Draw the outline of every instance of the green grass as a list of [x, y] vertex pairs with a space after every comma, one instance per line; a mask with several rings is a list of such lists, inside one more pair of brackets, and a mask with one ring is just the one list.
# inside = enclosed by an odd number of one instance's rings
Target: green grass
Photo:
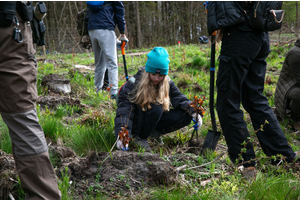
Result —
[[[97, 95], [94, 89], [94, 72], [81, 73], [74, 71], [74, 65], [83, 65], [94, 66], [94, 56], [92, 52], [82, 54], [48, 54], [46, 59], [55, 61], [54, 63], [41, 61], [38, 64], [38, 95], [47, 95], [47, 90], [40, 85], [44, 76], [55, 73], [62, 74], [71, 80], [72, 98], [78, 98], [84, 106], [59, 105], [56, 110], [44, 109], [37, 106], [38, 117], [45, 133], [46, 138], [54, 144], [63, 145], [72, 149], [80, 156], [87, 156], [91, 151], [99, 152], [103, 151], [108, 152], [115, 142], [114, 129], [114, 121], [116, 105], [110, 98], [109, 92], [103, 92]], [[179, 183], [170, 186], [149, 188], [145, 191], [136, 195], [134, 199], [161, 199], [165, 200], [182, 199], [256, 199], [299, 199], [300, 193], [299, 173], [293, 172], [286, 172], [284, 166], [272, 167], [267, 166], [270, 160], [262, 151], [259, 145], [253, 143], [258, 161], [258, 175], [256, 181], [250, 183], [241, 178], [241, 174], [233, 166], [227, 155], [223, 155], [220, 159], [213, 162], [203, 168], [202, 174], [195, 169], [184, 170], [178, 174]], [[199, 132], [199, 138], [204, 139], [208, 130], [212, 130], [209, 109], [210, 50], [207, 46], [191, 45], [174, 46], [166, 47], [170, 57], [170, 70], [169, 75], [175, 83], [186, 96], [191, 99], [196, 95], [201, 97], [205, 96], [204, 107], [206, 111], [203, 118], [203, 125]], [[185, 166], [192, 167], [204, 164], [212, 161], [218, 157], [219, 152], [209, 152], [204, 156], [184, 153], [185, 157], [192, 158], [181, 160], [179, 154], [175, 152], [177, 148], [187, 143], [191, 136], [191, 131], [178, 131], [164, 136], [164, 145], [152, 151], [165, 160], [169, 160], [175, 167]], [[284, 56], [290, 47], [286, 46], [280, 47], [272, 46], [270, 54], [267, 59], [268, 64], [266, 74], [273, 83], [265, 85], [264, 94], [273, 94], [268, 99], [270, 106], [274, 108], [274, 94]], [[135, 56], [130, 55], [130, 52], [126, 52], [126, 62], [129, 75], [134, 75], [140, 67], [145, 65], [147, 58], [146, 54]], [[73, 193], [74, 185], [69, 184], [70, 178], [66, 170], [61, 175], [59, 185], [64, 199], [73, 199]], [[10, 154], [12, 146], [5, 122], [0, 120], [0, 149]], [[288, 126], [289, 120], [285, 120], [280, 123], [290, 144], [295, 151], [300, 149], [299, 141], [300, 135], [292, 134]], [[91, 192], [98, 187], [95, 187], [86, 192], [86, 199], [110, 199], [105, 194]], [[122, 55], [118, 58], [119, 68], [119, 87], [125, 82], [123, 60]], [[253, 140], [257, 141], [253, 128], [249, 120], [249, 115], [245, 112], [244, 117]], [[219, 144], [226, 146], [225, 138], [221, 136]], [[199, 85], [203, 91], [195, 92], [195, 84]], [[140, 49], [133, 52], [148, 52], [152, 49]], [[207, 179], [213, 179], [204, 186], [200, 184]], [[52, 163], [56, 166], [56, 158], [50, 155]], [[216, 115], [218, 130], [221, 130], [217, 114]], [[220, 47], [216, 52], [216, 58], [219, 56]], [[216, 75], [218, 68], [218, 60], [216, 59]], [[213, 95], [216, 102], [217, 93]], [[234, 172], [230, 174], [224, 174], [228, 171]], [[187, 129], [193, 128], [191, 123]], [[173, 155], [173, 160], [169, 159]]]
[[265, 174], [259, 173], [258, 174], [256, 180], [250, 185], [244, 193], [243, 198], [246, 199], [253, 200], [260, 199], [264, 200], [279, 199], [299, 199], [300, 195], [300, 181], [299, 179], [295, 179], [295, 177], [290, 174], [280, 174], [277, 176], [272, 175], [274, 174], [269, 174], [266, 176]]
[[0, 148], [1, 150], [7, 153], [12, 153], [12, 145], [11, 140], [9, 135], [9, 131], [8, 128], [2, 119], [1, 117], [0, 119]]

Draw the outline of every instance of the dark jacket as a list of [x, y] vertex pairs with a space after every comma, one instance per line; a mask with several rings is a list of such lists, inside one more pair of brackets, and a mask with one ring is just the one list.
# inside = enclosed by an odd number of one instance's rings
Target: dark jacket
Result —
[[276, 109], [281, 117], [284, 118], [286, 114], [287, 102], [287, 97], [290, 90], [295, 87], [300, 87], [300, 39], [298, 39], [295, 44], [295, 46], [290, 49], [287, 54], [285, 58], [280, 76], [278, 80], [274, 98]]
[[[209, 35], [211, 35], [214, 31], [227, 27], [238, 24], [243, 22], [246, 23], [246, 20], [245, 15], [242, 10], [243, 9], [247, 11], [250, 7], [249, 5], [245, 5], [245, 3], [244, 2], [224, 1], [210, 1], [208, 2], [207, 11], [207, 26]], [[241, 9], [238, 7], [237, 3], [240, 3]]]
[[117, 23], [119, 30], [121, 34], [123, 34], [125, 30], [125, 10], [122, 1], [105, 1], [101, 9], [97, 8], [96, 9], [89, 5], [88, 4], [89, 11], [89, 17], [88, 30], [97, 29], [103, 29], [114, 30]]
[[[117, 138], [119, 132], [121, 128], [127, 125], [127, 130], [129, 131], [130, 137], [134, 136], [140, 133], [140, 129], [148, 130], [150, 134], [154, 129], [155, 125], [159, 120], [163, 113], [162, 105], [153, 105], [151, 109], [146, 111], [142, 111], [142, 109], [139, 105], [131, 103], [128, 99], [129, 93], [131, 93], [135, 87], [139, 84], [140, 80], [145, 69], [143, 66], [134, 76], [135, 81], [129, 81], [120, 89], [120, 93], [118, 99], [118, 107], [116, 112], [115, 125], [115, 134]], [[193, 110], [188, 104], [192, 102], [183, 94], [182, 94], [173, 81], [170, 78], [170, 86], [169, 95], [171, 103], [173, 108], [178, 109], [182, 109], [192, 114]], [[155, 120], [150, 122], [149, 121], [145, 122], [143, 117], [151, 112], [151, 120]]]

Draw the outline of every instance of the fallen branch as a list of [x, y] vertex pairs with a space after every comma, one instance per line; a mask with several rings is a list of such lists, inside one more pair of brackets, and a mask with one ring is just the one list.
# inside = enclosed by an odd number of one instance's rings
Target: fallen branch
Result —
[[8, 179], [13, 182], [17, 183], [19, 182], [11, 178]]
[[129, 176], [130, 179], [134, 182], [138, 183], [142, 185], [142, 183], [136, 180]]
[[179, 172], [180, 171], [186, 168], [188, 166], [186, 165], [182, 165], [184, 166], [177, 167], [175, 170]]
[[219, 156], [212, 161], [198, 166], [187, 168], [186, 169], [187, 165], [184, 165], [176, 168], [175, 171], [179, 171], [178, 172], [182, 170], [193, 169], [205, 166], [210, 164], [220, 159], [225, 153], [226, 152], [222, 152]]
[[9, 193], [9, 197], [11, 200], [15, 200], [15, 199], [11, 193]]
[[188, 169], [193, 169], [205, 166], [210, 164], [220, 159], [225, 153], [226, 152], [222, 152], [219, 156], [212, 161], [198, 166], [187, 168]]
[[116, 144], [119, 140], [119, 134], [116, 141], [117, 142], [115, 142], [110, 151], [111, 152], [115, 146]]
[[220, 178], [211, 178], [213, 179], [204, 180], [206, 181], [201, 181], [200, 185], [203, 186], [204, 186], [214, 180], [218, 179]]

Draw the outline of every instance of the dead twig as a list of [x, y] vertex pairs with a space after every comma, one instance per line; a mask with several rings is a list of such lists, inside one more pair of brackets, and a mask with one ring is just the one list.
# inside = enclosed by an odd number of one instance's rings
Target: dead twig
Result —
[[136, 180], [129, 176], [129, 177], [132, 181], [137, 183], [142, 184], [142, 183]]
[[217, 161], [218, 160], [226, 153], [224, 152], [222, 152], [219, 156], [212, 161], [198, 166], [187, 168], [188, 169], [193, 169], [205, 166]]
[[226, 153], [224, 152], [222, 152], [219, 156], [212, 161], [198, 166], [186, 168], [186, 165], [180, 166], [182, 167], [178, 167], [174, 170], [179, 171], [183, 170], [186, 169], [184, 170], [190, 169], [194, 169], [205, 166], [217, 161], [218, 160]]
[[118, 136], [116, 141], [112, 147], [110, 151], [111, 152], [115, 146], [119, 139], [119, 136]]
[[9, 193], [9, 197], [11, 200], [15, 200], [15, 199], [11, 193]]
[[182, 165], [184, 166], [177, 167], [175, 170], [178, 172], [186, 168], [188, 166], [186, 165]]
[[13, 182], [17, 183], [19, 182], [11, 178], [8, 179]]

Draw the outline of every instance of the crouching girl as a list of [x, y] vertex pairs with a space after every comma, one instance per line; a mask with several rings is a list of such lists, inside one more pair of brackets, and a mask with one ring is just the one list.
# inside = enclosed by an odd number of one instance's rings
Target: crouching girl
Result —
[[[192, 102], [183, 94], [182, 94], [168, 75], [169, 63], [170, 62], [168, 53], [163, 47], [155, 47], [152, 51], [147, 54], [148, 58], [145, 67], [140, 68], [138, 72], [120, 89], [118, 100], [118, 106], [115, 119], [115, 132], [117, 139], [120, 132], [126, 127], [130, 138], [137, 144], [142, 147], [147, 151], [151, 151], [147, 138], [152, 137], [156, 138], [159, 141], [161, 141], [161, 135], [175, 131], [190, 124], [192, 119], [197, 117], [196, 116], [195, 110], [188, 105]], [[117, 149], [128, 149], [120, 139], [117, 143]], [[200, 115], [198, 117], [197, 127], [200, 128], [202, 124], [202, 119]]]

